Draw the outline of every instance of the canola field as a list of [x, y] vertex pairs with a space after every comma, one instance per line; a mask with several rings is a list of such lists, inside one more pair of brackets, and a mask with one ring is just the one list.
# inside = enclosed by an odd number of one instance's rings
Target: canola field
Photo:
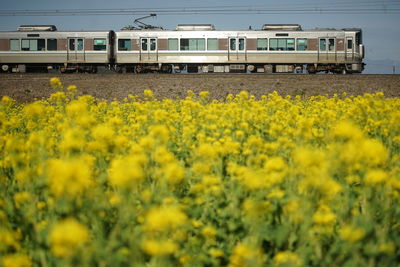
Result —
[[189, 91], [184, 99], [155, 100], [152, 90], [145, 90], [143, 96], [128, 95], [123, 102], [107, 102], [88, 95], [78, 96], [76, 86], [64, 87], [56, 77], [50, 81], [55, 91], [50, 97], [27, 104], [19, 104], [9, 97], [3, 97], [0, 102], [0, 266], [318, 266], [397, 266], [400, 258], [400, 99], [387, 98], [381, 93], [358, 96], [317, 96], [308, 98], [283, 96], [274, 93], [256, 99], [244, 91], [220, 101], [210, 99], [207, 90], [197, 95]]

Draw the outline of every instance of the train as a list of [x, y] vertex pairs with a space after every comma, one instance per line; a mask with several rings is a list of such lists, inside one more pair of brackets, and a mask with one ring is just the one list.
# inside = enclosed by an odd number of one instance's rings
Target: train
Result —
[[143, 73], [148, 72], [175, 73], [179, 72], [200, 73], [303, 73], [315, 74], [319, 72], [344, 74], [361, 73], [364, 68], [365, 47], [362, 42], [362, 32], [361, 28], [329, 29], [318, 28], [310, 30], [303, 30], [300, 24], [265, 24], [259, 29], [233, 30], [217, 30], [213, 24], [180, 24], [173, 30], [166, 30], [161, 28], [93, 31], [60, 31], [53, 25], [21, 25], [14, 31], [0, 31], [0, 64], [2, 72], [25, 72], [36, 70], [65, 72], [85, 72], [96, 73], [101, 67], [117, 72]]

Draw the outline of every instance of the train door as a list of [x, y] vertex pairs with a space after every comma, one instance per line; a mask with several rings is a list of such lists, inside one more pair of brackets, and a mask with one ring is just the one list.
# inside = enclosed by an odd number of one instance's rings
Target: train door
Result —
[[337, 38], [319, 38], [318, 61], [323, 62], [329, 62], [336, 61], [337, 59], [336, 39]]
[[247, 53], [246, 55], [247, 50], [246, 43], [246, 38], [244, 37], [232, 37], [234, 38], [229, 38], [229, 42], [228, 57], [229, 61], [245, 62], [247, 58]]
[[84, 40], [84, 38], [68, 38], [68, 42], [67, 57], [68, 61], [73, 62], [84, 62], [85, 60]]
[[354, 58], [354, 45], [353, 38], [351, 37], [347, 37], [346, 40], [346, 51], [345, 49], [346, 53], [346, 60], [353, 60]]
[[157, 62], [158, 60], [158, 55], [157, 38], [141, 38], [140, 41], [141, 45], [140, 52], [140, 61], [147, 62]]

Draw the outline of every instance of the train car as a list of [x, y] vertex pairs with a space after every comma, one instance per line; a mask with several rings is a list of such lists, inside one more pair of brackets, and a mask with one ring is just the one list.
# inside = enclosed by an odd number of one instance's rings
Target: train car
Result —
[[362, 29], [326, 29], [302, 30], [301, 26], [296, 24], [277, 25], [271, 24], [266, 24], [259, 30], [216, 30], [214, 26], [209, 24], [186, 24], [177, 26], [176, 30], [148, 29], [139, 29], [115, 32], [115, 63], [119, 71], [128, 71], [132, 70], [137, 73], [148, 71], [155, 71], [168, 72], [185, 69], [189, 72], [256, 72], [273, 73], [308, 72], [361, 73], [364, 67], [362, 60], [364, 56], [364, 47], [362, 43]]
[[19, 27], [17, 31], [0, 31], [0, 69], [5, 72], [22, 72], [33, 70], [46, 70], [55, 69], [61, 72], [76, 71], [95, 72], [100, 65], [121, 72], [178, 72], [184, 70], [191, 72], [243, 72], [280, 73], [307, 72], [362, 73], [364, 66], [364, 49], [361, 29], [326, 29], [304, 30], [298, 24], [287, 24], [283, 25], [265, 24], [260, 30], [216, 30], [212, 24], [179, 24], [175, 30], [153, 29], [133, 29], [121, 31], [57, 31], [56, 27], [51, 25], [27, 25]]
[[0, 32], [0, 65], [3, 72], [11, 72], [39, 71], [51, 69], [56, 69], [61, 72], [76, 71], [96, 72], [98, 66], [107, 66], [113, 63], [113, 42], [113, 31], [57, 31], [56, 27], [52, 25], [24, 25], [19, 27], [17, 31], [4, 31]]

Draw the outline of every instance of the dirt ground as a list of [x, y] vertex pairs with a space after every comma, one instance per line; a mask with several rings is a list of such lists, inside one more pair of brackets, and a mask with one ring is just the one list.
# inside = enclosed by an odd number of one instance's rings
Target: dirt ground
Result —
[[360, 95], [367, 93], [383, 92], [388, 97], [400, 97], [400, 75], [296, 75], [292, 74], [288, 75], [244, 74], [142, 74], [138, 75], [132, 74], [0, 74], [0, 95], [10, 97], [21, 103], [29, 102], [49, 96], [54, 92], [49, 83], [50, 78], [59, 77], [65, 88], [70, 85], [77, 85], [79, 94], [89, 94], [100, 99], [111, 100], [116, 99], [120, 101], [129, 94], [143, 96], [144, 89], [151, 89], [157, 99], [172, 98], [184, 98], [188, 89], [198, 93], [202, 91], [209, 91], [211, 99], [224, 100], [229, 93], [237, 94], [244, 89], [258, 98], [271, 92], [276, 91], [283, 96], [287, 95], [307, 97], [315, 95], [327, 95], [340, 94], [345, 91], [348, 95]]

